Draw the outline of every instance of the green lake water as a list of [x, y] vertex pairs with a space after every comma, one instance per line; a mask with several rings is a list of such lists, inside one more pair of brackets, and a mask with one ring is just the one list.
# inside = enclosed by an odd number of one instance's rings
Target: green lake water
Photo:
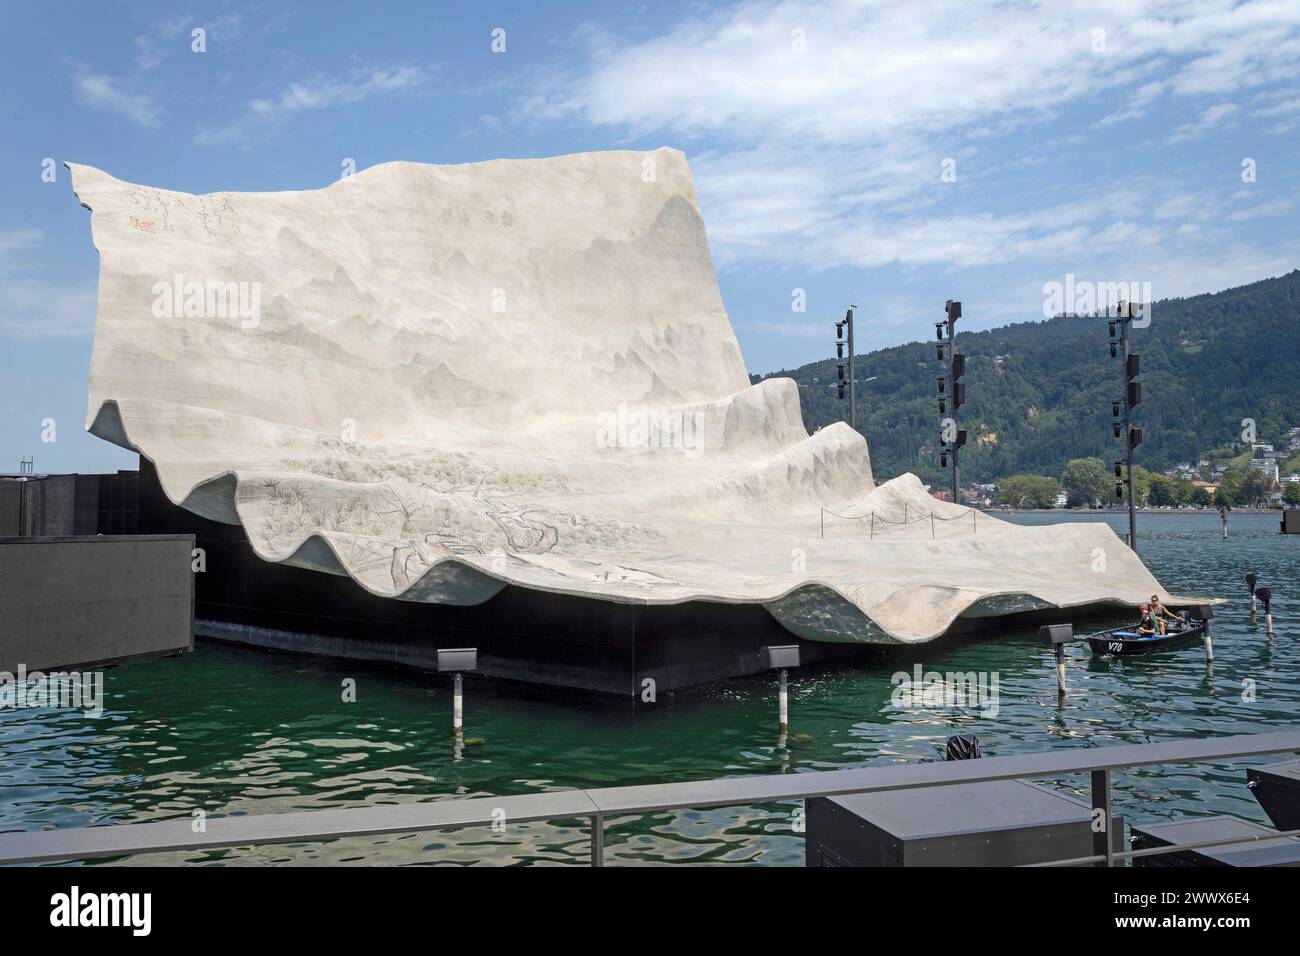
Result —
[[[1052, 658], [1029, 628], [884, 652], [863, 667], [800, 670], [792, 677], [791, 726], [799, 738], [778, 746], [774, 677], [732, 680], [687, 691], [635, 712], [625, 703], [470, 677], [466, 679], [466, 734], [486, 742], [456, 753], [450, 727], [450, 680], [439, 675], [259, 651], [201, 641], [191, 656], [126, 664], [105, 672], [105, 709], [98, 717], [68, 709], [0, 710], [0, 831], [189, 817], [196, 808], [212, 814], [257, 813], [699, 779], [717, 776], [798, 772], [942, 758], [944, 739], [956, 732], [975, 732], [986, 755], [1268, 731], [1300, 724], [1300, 536], [1280, 536], [1276, 515], [1233, 515], [1229, 541], [1221, 541], [1218, 514], [1162, 514], [1139, 517], [1140, 553], [1153, 572], [1173, 592], [1226, 597], [1214, 625], [1215, 661], [1208, 669], [1199, 641], [1171, 652], [1127, 659], [1093, 658], [1083, 641], [1069, 647], [1069, 697], [1059, 704]], [[579, 821], [318, 843], [136, 857], [125, 863], [310, 864], [343, 862], [445, 865], [588, 862], [588, 834]], [[803, 864], [803, 843], [792, 803], [655, 814], [607, 820], [606, 862]], [[1115, 810], [1138, 822], [1219, 813], [1268, 822], [1244, 785], [1244, 762], [1146, 770], [1117, 774]], [[919, 664], [929, 671], [997, 673], [998, 713], [893, 705], [891, 676]], [[1275, 595], [1273, 639], [1250, 617], [1243, 573], [1254, 570]], [[1063, 791], [1083, 795], [1088, 782], [1080, 776], [1051, 782]], [[1072, 520], [1105, 520], [1122, 532], [1126, 515], [1096, 515]], [[343, 703], [342, 683], [355, 679], [357, 701]], [[1011, 520], [1042, 524], [1060, 516], [1022, 515]]]

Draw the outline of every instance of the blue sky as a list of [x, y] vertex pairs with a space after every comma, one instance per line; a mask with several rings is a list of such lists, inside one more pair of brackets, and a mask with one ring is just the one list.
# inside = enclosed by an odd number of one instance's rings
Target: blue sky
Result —
[[[359, 168], [391, 160], [456, 163], [612, 148], [681, 147], [691, 160], [724, 298], [751, 372], [765, 372], [825, 357], [846, 304], [860, 306], [858, 340], [863, 350], [929, 336], [947, 298], [963, 299], [967, 329], [1041, 317], [1046, 282], [1150, 282], [1154, 299], [1231, 287], [1300, 267], [1297, 190], [1300, 185], [1300, 2], [1019, 2], [922, 1], [888, 3], [784, 2], [608, 4], [566, 3], [12, 4], [2, 13], [0, 106], [0, 473], [32, 454], [38, 471], [90, 471], [130, 466], [132, 456], [82, 433], [98, 274], [87, 213], [78, 206], [61, 165], [54, 183], [41, 179], [45, 159], [93, 164], [124, 180], [192, 192], [317, 188], [337, 179], [347, 157]], [[41, 442], [43, 420], [55, 420], [57, 441]], [[206, 30], [206, 52], [192, 51], [195, 28]], [[505, 51], [492, 50], [495, 30], [504, 30]], [[807, 311], [791, 309], [802, 289]]]

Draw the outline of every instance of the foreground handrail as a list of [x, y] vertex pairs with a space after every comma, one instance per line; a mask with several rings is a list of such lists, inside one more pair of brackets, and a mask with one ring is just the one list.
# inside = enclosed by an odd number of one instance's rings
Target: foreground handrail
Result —
[[[1110, 772], [1114, 770], [1300, 752], [1300, 729], [1270, 733], [1062, 750], [970, 760], [866, 767], [859, 769], [711, 779], [705, 781], [550, 792], [501, 797], [452, 798], [429, 802], [257, 815], [207, 817], [202, 825], [189, 818], [147, 823], [120, 824], [70, 829], [0, 833], [0, 865], [251, 845], [298, 843], [350, 837], [486, 826], [503, 821], [520, 822], [589, 818], [592, 829], [592, 866], [602, 866], [605, 817], [681, 809], [774, 802], [863, 793], [1085, 773], [1091, 773], [1093, 804], [1110, 821]], [[1097, 854], [1076, 861], [1113, 864], [1115, 860], [1145, 853], [1116, 853], [1103, 832], [1094, 841]]]

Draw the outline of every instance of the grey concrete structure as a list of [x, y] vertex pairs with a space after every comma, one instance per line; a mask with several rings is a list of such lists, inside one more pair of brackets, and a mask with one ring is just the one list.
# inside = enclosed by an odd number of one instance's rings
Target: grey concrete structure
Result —
[[139, 471], [123, 470], [113, 474], [46, 474], [15, 476], [0, 476], [0, 537], [17, 536], [63, 536], [97, 534], [138, 534]]
[[185, 652], [193, 646], [193, 535], [143, 535], [139, 536], [23, 537], [0, 538], [0, 670], [14, 675], [22, 667], [29, 671], [57, 668], [81, 668], [135, 658]]

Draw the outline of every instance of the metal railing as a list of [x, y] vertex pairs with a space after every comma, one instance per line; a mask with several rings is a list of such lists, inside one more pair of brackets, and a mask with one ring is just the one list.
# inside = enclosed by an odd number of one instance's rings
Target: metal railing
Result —
[[[852, 794], [1091, 773], [1092, 805], [1110, 829], [1111, 771], [1148, 766], [1194, 763], [1300, 752], [1300, 729], [1287, 731], [1216, 738], [1063, 750], [971, 760], [867, 767], [860, 769], [712, 779], [705, 781], [564, 791], [503, 797], [457, 798], [425, 803], [208, 818], [199, 832], [191, 819], [58, 830], [0, 833], [0, 864], [18, 864], [254, 845], [297, 843], [341, 838], [489, 826], [504, 820], [516, 823], [587, 818], [591, 829], [591, 866], [603, 866], [606, 818], [673, 810], [757, 804]], [[1146, 850], [1117, 852], [1105, 831], [1093, 834], [1094, 855], [1059, 861], [1047, 865], [1115, 864], [1116, 860], [1252, 841], [1241, 837]], [[1263, 836], [1271, 840], [1300, 834], [1300, 830]]]
[[918, 508], [916, 518], [909, 517], [909, 504], [904, 501], [904, 515], [901, 521], [890, 518], [886, 515], [873, 510], [864, 515], [848, 515], [836, 513], [824, 507], [820, 507], [820, 538], [825, 538], [825, 517], [829, 515], [835, 518], [853, 521], [869, 520], [869, 538], [874, 540], [874, 531], [877, 518], [885, 524], [906, 526], [929, 520], [932, 539], [936, 538], [936, 522], [948, 522], [964, 519], [968, 513], [972, 524], [972, 534], [977, 533], [976, 521], [979, 511], [974, 508], [967, 508], [966, 513], [947, 517], [941, 517], [931, 512], [922, 512]]

